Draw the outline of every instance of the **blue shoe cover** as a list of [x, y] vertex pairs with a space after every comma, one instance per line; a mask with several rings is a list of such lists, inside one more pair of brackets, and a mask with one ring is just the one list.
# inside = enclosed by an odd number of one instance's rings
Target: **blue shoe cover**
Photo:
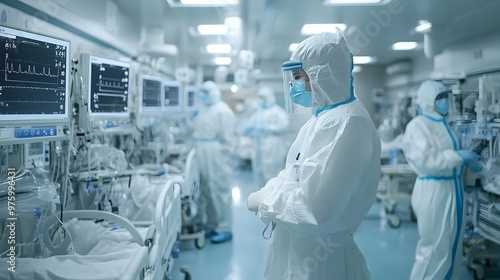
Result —
[[210, 240], [213, 243], [222, 243], [228, 241], [232, 239], [232, 233], [230, 232], [222, 232], [212, 237]]
[[210, 228], [205, 228], [205, 238], [210, 238], [216, 235], [217, 235], [217, 233], [214, 229]]

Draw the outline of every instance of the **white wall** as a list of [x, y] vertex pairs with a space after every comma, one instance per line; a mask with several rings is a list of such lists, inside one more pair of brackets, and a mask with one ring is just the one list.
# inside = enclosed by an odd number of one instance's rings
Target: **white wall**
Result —
[[386, 78], [385, 67], [381, 66], [369, 65], [362, 65], [362, 71], [354, 74], [354, 80], [355, 92], [359, 99], [364, 105], [372, 118], [374, 120], [375, 110], [375, 106], [373, 102], [373, 91], [379, 89], [383, 89], [385, 85]]

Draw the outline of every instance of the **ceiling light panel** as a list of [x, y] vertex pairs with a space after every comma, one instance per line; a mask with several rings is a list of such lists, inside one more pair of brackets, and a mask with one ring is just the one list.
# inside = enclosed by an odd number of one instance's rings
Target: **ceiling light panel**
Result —
[[215, 64], [220, 65], [230, 65], [231, 63], [231, 58], [229, 57], [218, 57], [214, 58], [214, 60]]
[[392, 45], [392, 49], [397, 51], [406, 50], [412, 50], [418, 47], [418, 43], [416, 42], [397, 42]]
[[353, 58], [354, 64], [369, 64], [374, 62], [375, 60], [375, 58], [370, 56], [354, 56]]
[[353, 68], [353, 73], [358, 73], [362, 71], [362, 67], [357, 65], [356, 64]]
[[229, 44], [210, 44], [206, 46], [206, 49], [208, 53], [213, 54], [230, 53], [231, 51], [231, 45]]
[[334, 32], [338, 27], [342, 32], [346, 30], [346, 25], [341, 23], [337, 23], [333, 24], [304, 24], [301, 30], [301, 34], [304, 35], [311, 35], [318, 34], [324, 32]]
[[427, 21], [420, 21], [418, 26], [416, 28], [415, 26], [415, 31], [419, 33], [425, 33], [431, 30], [433, 24]]
[[228, 28], [226, 25], [222, 24], [216, 24], [212, 25], [206, 24], [208, 25], [198, 25], [197, 29], [199, 34], [204, 35], [226, 35], [228, 32]]

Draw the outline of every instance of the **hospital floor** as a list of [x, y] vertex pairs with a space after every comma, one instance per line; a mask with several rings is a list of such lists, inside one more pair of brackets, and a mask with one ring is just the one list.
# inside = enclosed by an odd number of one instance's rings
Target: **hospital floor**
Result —
[[[233, 193], [233, 241], [221, 244], [207, 244], [203, 249], [196, 249], [193, 241], [185, 241], [180, 244], [180, 257], [175, 262], [172, 276], [173, 280], [184, 280], [179, 268], [184, 267], [188, 269], [193, 280], [254, 280], [263, 279], [267, 250], [269, 242], [262, 237], [262, 232], [264, 225], [257, 217], [246, 209], [246, 199], [250, 193], [258, 189], [254, 186], [251, 170], [239, 169], [234, 172], [232, 181]], [[417, 225], [411, 221], [407, 205], [400, 205], [396, 210], [403, 222], [399, 229], [391, 229], [383, 217], [383, 206], [376, 202], [355, 234], [355, 239], [360, 249], [365, 256], [373, 280], [381, 280], [394, 279], [401, 280], [409, 278], [414, 259], [415, 247], [418, 240]], [[465, 257], [460, 280], [474, 280], [473, 274], [466, 267]], [[485, 279], [500, 279], [500, 270], [487, 270]]]

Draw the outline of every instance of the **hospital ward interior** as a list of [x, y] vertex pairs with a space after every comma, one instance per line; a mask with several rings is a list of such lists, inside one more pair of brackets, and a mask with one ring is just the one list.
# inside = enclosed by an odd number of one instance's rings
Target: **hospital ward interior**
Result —
[[500, 279], [500, 41], [499, 0], [5, 0], [0, 0], [0, 271], [0, 280], [459, 280]]

